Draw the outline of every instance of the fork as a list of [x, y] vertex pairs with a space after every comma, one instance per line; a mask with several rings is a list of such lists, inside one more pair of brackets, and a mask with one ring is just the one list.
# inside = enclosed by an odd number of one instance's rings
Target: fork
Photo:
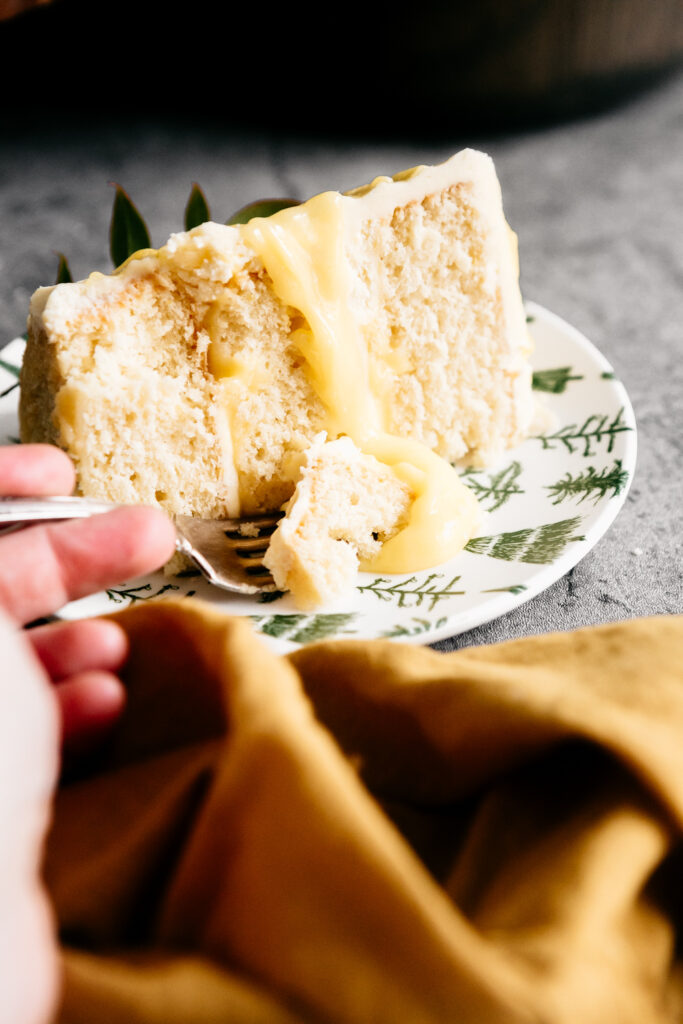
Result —
[[[214, 585], [228, 591], [244, 594], [274, 591], [276, 587], [271, 575], [262, 562], [271, 535], [283, 513], [274, 513], [240, 518], [204, 519], [187, 515], [172, 516], [176, 531], [176, 550], [191, 559], [206, 579]], [[0, 496], [0, 536], [34, 523], [89, 517], [123, 506], [99, 500], [70, 496], [13, 498]]]

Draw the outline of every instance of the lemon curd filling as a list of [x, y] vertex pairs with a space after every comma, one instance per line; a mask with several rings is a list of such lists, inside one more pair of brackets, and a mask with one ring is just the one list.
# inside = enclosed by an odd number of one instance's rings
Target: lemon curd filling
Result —
[[351, 280], [344, 250], [346, 232], [354, 222], [350, 206], [355, 199], [332, 191], [318, 195], [304, 205], [287, 208], [267, 218], [255, 218], [239, 228], [244, 241], [260, 258], [280, 300], [300, 313], [304, 326], [296, 326], [290, 338], [303, 357], [309, 380], [326, 409], [326, 431], [330, 440], [346, 433], [360, 449], [392, 468], [397, 477], [408, 484], [414, 496], [407, 524], [382, 546], [378, 554], [360, 568], [369, 571], [397, 573], [427, 568], [456, 555], [472, 535], [478, 520], [478, 504], [450, 464], [417, 441], [386, 433], [386, 398], [375, 366], [371, 366], [362, 327], [351, 311]]
[[470, 491], [465, 487], [450, 464], [419, 442], [383, 433], [366, 439], [359, 447], [393, 469], [394, 473], [409, 486], [414, 495], [406, 526], [384, 543], [376, 555], [360, 566], [363, 571], [394, 573], [411, 572], [433, 566], [459, 553], [475, 531], [479, 517], [477, 502]]
[[337, 193], [327, 192], [317, 196], [303, 205], [282, 210], [268, 218], [254, 218], [242, 228], [244, 241], [259, 255], [281, 301], [299, 311], [308, 325], [295, 330], [290, 338], [304, 357], [310, 382], [327, 410], [327, 431], [330, 439], [346, 432], [360, 447], [362, 438], [382, 429], [378, 405], [370, 388], [367, 347], [349, 305], [350, 284], [344, 255], [343, 204], [350, 201]]

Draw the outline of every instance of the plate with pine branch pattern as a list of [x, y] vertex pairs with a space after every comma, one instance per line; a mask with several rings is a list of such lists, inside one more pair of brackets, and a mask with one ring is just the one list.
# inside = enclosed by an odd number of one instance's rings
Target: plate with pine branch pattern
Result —
[[[544, 410], [543, 423], [521, 444], [486, 469], [458, 468], [464, 483], [472, 490], [484, 512], [482, 530], [458, 556], [427, 571], [387, 576], [359, 574], [354, 592], [336, 605], [303, 614], [286, 594], [277, 593], [245, 598], [218, 590], [196, 575], [171, 578], [160, 573], [118, 585], [61, 609], [60, 617], [71, 618], [101, 614], [142, 601], [173, 596], [197, 596], [233, 614], [248, 616], [269, 645], [282, 653], [311, 642], [334, 637], [385, 638], [428, 645], [495, 619], [542, 592], [579, 562], [603, 536], [622, 507], [635, 470], [637, 439], [635, 416], [626, 390], [605, 358], [579, 331], [541, 306], [527, 302], [527, 318], [535, 346], [532, 358], [534, 389]], [[17, 339], [0, 352], [0, 443], [18, 443], [18, 371], [24, 344]]]

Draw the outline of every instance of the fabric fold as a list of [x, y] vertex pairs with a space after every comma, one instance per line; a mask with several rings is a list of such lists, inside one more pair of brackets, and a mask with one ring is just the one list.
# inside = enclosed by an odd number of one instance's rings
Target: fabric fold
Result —
[[101, 758], [65, 779], [57, 795], [44, 872], [60, 925], [65, 981], [59, 1024], [150, 1024], [212, 1021], [467, 1024], [510, 1022], [658, 1024], [676, 1020], [679, 902], [675, 897], [683, 800], [683, 618], [666, 616], [446, 654], [389, 642], [329, 641], [303, 648], [284, 659], [269, 652], [244, 620], [227, 618], [197, 601], [153, 601], [115, 616], [130, 638], [126, 713]]

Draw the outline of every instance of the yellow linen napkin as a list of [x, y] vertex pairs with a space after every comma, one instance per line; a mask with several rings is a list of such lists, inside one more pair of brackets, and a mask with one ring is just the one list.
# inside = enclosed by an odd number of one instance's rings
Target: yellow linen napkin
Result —
[[643, 620], [445, 654], [390, 642], [323, 641], [282, 659], [269, 653], [244, 620], [226, 618], [200, 603], [164, 601], [136, 607], [115, 616], [131, 638], [126, 714], [99, 763], [64, 781], [57, 796], [44, 871], [60, 925], [65, 983], [58, 1024], [181, 1024], [331, 1022], [342, 1024], [522, 1024], [663, 1024], [681, 1019], [681, 986], [676, 940], [681, 919], [680, 840], [683, 817], [683, 616]]

